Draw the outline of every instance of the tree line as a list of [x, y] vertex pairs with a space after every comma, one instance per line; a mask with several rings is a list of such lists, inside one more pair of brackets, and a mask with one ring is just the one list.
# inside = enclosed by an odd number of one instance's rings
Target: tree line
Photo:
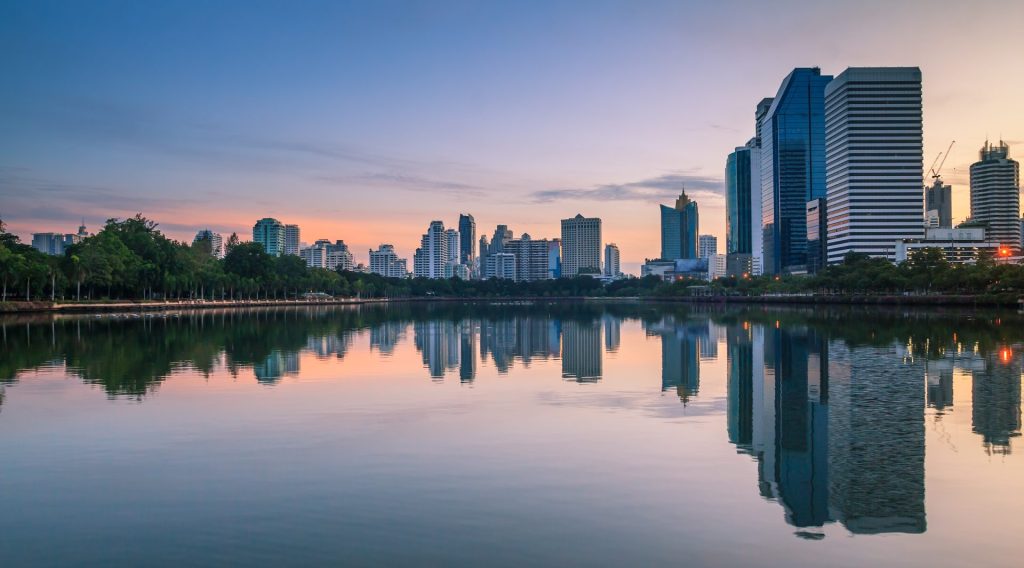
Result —
[[1008, 297], [1024, 295], [1024, 266], [997, 263], [988, 255], [969, 265], [951, 265], [939, 249], [916, 250], [907, 261], [899, 264], [851, 252], [844, 261], [811, 276], [764, 276], [749, 278], [724, 277], [710, 283], [691, 279], [667, 283], [654, 276], [618, 280], [606, 285], [589, 275], [523, 283], [503, 279], [477, 280], [410, 278], [390, 278], [368, 273], [310, 268], [298, 256], [270, 256], [259, 243], [241, 242], [235, 233], [229, 238], [223, 260], [211, 254], [212, 242], [201, 239], [191, 244], [168, 239], [154, 222], [139, 214], [128, 219], [110, 219], [98, 233], [68, 247], [62, 256], [50, 256], [22, 243], [0, 223], [0, 281], [3, 301], [18, 300], [275, 299], [292, 299], [311, 291], [338, 297], [390, 298], [429, 297], [479, 298], [483, 297], [682, 296], [696, 294], [757, 296], [772, 294], [908, 294], [979, 295]]

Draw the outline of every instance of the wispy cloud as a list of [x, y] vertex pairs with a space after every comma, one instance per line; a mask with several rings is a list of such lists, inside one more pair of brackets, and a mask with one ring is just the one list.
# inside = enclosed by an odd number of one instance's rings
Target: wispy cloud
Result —
[[720, 200], [723, 193], [723, 183], [721, 179], [688, 172], [674, 172], [638, 181], [616, 184], [604, 184], [586, 188], [567, 188], [542, 190], [531, 193], [534, 202], [550, 202], [564, 200], [615, 201], [626, 201], [657, 202], [675, 198], [684, 187], [691, 198], [699, 201], [703, 199]]
[[479, 197], [487, 194], [483, 187], [452, 180], [443, 180], [417, 175], [395, 172], [374, 172], [353, 175], [335, 176], [318, 176], [314, 178], [318, 181], [347, 185], [359, 184], [375, 186], [381, 186], [391, 189], [438, 192], [466, 197]]

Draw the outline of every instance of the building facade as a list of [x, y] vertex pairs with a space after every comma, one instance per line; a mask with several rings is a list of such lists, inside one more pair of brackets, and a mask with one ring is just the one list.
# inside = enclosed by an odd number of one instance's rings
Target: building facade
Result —
[[729, 273], [733, 275], [750, 274], [756, 257], [759, 266], [762, 253], [761, 197], [760, 177], [761, 155], [758, 138], [754, 137], [744, 147], [738, 147], [727, 158], [725, 175], [727, 218], [726, 252], [730, 266]]
[[974, 264], [983, 253], [992, 256], [996, 256], [999, 245], [986, 237], [986, 229], [982, 227], [970, 227], [966, 228], [926, 228], [924, 237], [919, 239], [898, 240], [896, 244], [895, 263], [907, 261], [915, 251], [926, 249], [938, 249], [942, 251], [947, 262], [954, 264]]
[[223, 258], [225, 253], [224, 248], [223, 237], [218, 233], [213, 232], [208, 229], [204, 229], [197, 232], [193, 240], [193, 245], [201, 241], [208, 240], [210, 244], [210, 254], [217, 258]]
[[[520, 239], [513, 239], [505, 243], [503, 252], [514, 255], [515, 261], [515, 271], [514, 280], [522, 282], [537, 281], [551, 278], [549, 254], [550, 250], [550, 241], [546, 239], [533, 240], [529, 234], [524, 233]], [[497, 275], [499, 265], [492, 263], [495, 273], [495, 277], [502, 277]]]
[[925, 207], [927, 226], [939, 228], [948, 228], [952, 227], [952, 217], [951, 186], [943, 183], [941, 179], [936, 176], [932, 185], [925, 188]]
[[586, 218], [579, 214], [573, 218], [561, 220], [562, 266], [562, 276], [567, 277], [574, 277], [582, 273], [600, 274], [601, 252], [601, 218]]
[[458, 232], [460, 236], [460, 263], [466, 265], [470, 270], [471, 276], [475, 277], [477, 269], [476, 264], [475, 244], [476, 242], [476, 226], [474, 217], [470, 214], [460, 214], [458, 225]]
[[300, 247], [300, 229], [298, 225], [293, 224], [285, 225], [285, 237], [283, 254], [288, 255], [298, 255]]
[[414, 276], [426, 278], [445, 278], [445, 267], [448, 263], [448, 237], [442, 221], [431, 221], [426, 234], [421, 237], [421, 245], [414, 254]]
[[1009, 157], [1009, 146], [1004, 142], [1000, 141], [999, 145], [986, 143], [979, 153], [979, 161], [970, 166], [970, 185], [971, 221], [987, 224], [987, 237], [993, 242], [1003, 247], [1009, 247], [1012, 256], [1019, 256], [1021, 252], [1020, 195], [1019, 163]]
[[407, 263], [406, 259], [399, 258], [391, 244], [381, 244], [377, 251], [369, 250], [369, 269], [371, 273], [378, 274], [385, 277], [392, 278], [405, 278], [408, 276]]
[[613, 243], [610, 243], [605, 246], [604, 253], [604, 269], [603, 274], [605, 277], [614, 278], [621, 276], [621, 272], [620, 251], [617, 245]]
[[718, 254], [718, 248], [717, 237], [712, 235], [699, 235], [698, 240], [698, 258], [708, 258], [713, 255]]
[[759, 104], [757, 130], [760, 141], [762, 206], [763, 270], [770, 275], [802, 270], [806, 262], [806, 229], [805, 208], [808, 200], [826, 196], [825, 135], [825, 109], [824, 98], [825, 86], [832, 80], [832, 76], [822, 75], [819, 68], [797, 68], [786, 77], [766, 110]]
[[286, 235], [285, 231], [285, 227], [279, 220], [272, 218], [263, 218], [256, 222], [253, 228], [253, 241], [262, 245], [265, 251], [272, 256], [281, 256], [284, 252]]
[[807, 273], [814, 274], [818, 272], [826, 265], [827, 255], [827, 210], [826, 199], [820, 198], [806, 202], [807, 255]]
[[684, 188], [673, 207], [660, 205], [661, 221], [661, 260], [690, 259], [698, 258], [698, 245], [699, 215], [697, 203], [687, 198]]
[[891, 67], [887, 68], [849, 68], [834, 79], [825, 89], [827, 185], [827, 262], [837, 264], [851, 251], [894, 260], [896, 240], [909, 240], [923, 237], [923, 167], [921, 70], [915, 67]]
[[81, 238], [75, 234], [47, 233], [34, 233], [32, 236], [32, 247], [37, 250], [45, 254], [59, 256], [64, 255], [65, 250], [73, 244], [80, 242]]

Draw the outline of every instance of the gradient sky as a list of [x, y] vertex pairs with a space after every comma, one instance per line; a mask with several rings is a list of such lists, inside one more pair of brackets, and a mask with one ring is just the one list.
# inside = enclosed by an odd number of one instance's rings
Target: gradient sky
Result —
[[453, 225], [461, 211], [474, 214], [479, 233], [492, 233], [497, 222], [538, 238], [559, 236], [559, 219], [580, 213], [604, 218], [604, 241], [619, 243], [626, 271], [659, 254], [657, 203], [671, 203], [683, 182], [701, 207], [701, 232], [718, 235], [724, 250], [723, 170], [726, 154], [752, 137], [754, 107], [761, 98], [774, 95], [783, 77], [795, 66], [818, 66], [831, 75], [848, 66], [918, 65], [924, 73], [925, 167], [956, 138], [944, 177], [954, 185], [954, 218], [968, 215], [967, 168], [986, 137], [1007, 139], [1017, 157], [1024, 157], [1024, 2], [859, 1], [837, 2], [316, 2], [0, 1], [0, 217], [25, 240], [35, 231], [73, 232], [82, 216], [93, 231], [106, 219], [143, 212], [174, 238], [189, 240], [200, 227], [250, 238], [253, 221], [267, 215], [302, 226], [302, 241], [345, 238], [363, 263], [370, 248], [389, 241], [409, 257], [432, 218]]

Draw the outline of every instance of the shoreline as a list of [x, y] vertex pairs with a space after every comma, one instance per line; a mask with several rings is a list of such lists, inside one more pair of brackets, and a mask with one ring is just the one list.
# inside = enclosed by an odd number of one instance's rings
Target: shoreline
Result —
[[150, 301], [74, 302], [68, 303], [44, 301], [0, 303], [0, 314], [57, 313], [109, 313], [236, 308], [307, 306], [336, 306], [398, 303], [439, 302], [617, 302], [764, 305], [824, 305], [950, 307], [990, 307], [1024, 309], [1024, 298], [1008, 298], [973, 296], [877, 296], [867, 295], [831, 296], [814, 295], [810, 296], [698, 296], [676, 297], [633, 296], [625, 297], [603, 296], [582, 297], [578, 296], [553, 297], [426, 297], [404, 298], [345, 298], [326, 300], [247, 300], [207, 301]]

